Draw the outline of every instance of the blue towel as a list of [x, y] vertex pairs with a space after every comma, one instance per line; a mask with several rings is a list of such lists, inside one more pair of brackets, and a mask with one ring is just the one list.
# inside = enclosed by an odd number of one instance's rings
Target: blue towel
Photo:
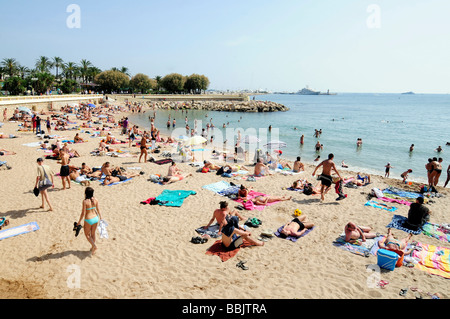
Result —
[[[293, 242], [296, 242], [299, 238], [303, 237], [311, 232], [315, 227], [312, 228], [307, 230], [299, 237], [291, 236], [289, 236], [286, 237], [284, 238]], [[275, 233], [274, 233], [276, 237], [283, 238], [280, 234], [281, 234], [281, 230], [283, 229], [284, 225], [282, 226], [280, 226]]]
[[231, 186], [230, 183], [229, 183], [225, 181], [221, 181], [215, 183], [202, 186], [202, 188], [218, 193], [230, 187]]
[[388, 207], [384, 205], [386, 204], [381, 204], [375, 201], [371, 200], [367, 202], [366, 201], [365, 206], [370, 206], [383, 209], [392, 212], [397, 210], [397, 208], [395, 207]]
[[195, 195], [196, 193], [195, 191], [185, 190], [169, 190], [165, 189], [158, 197], [155, 198], [160, 202], [158, 204], [162, 206], [180, 207], [183, 203], [185, 198], [186, 198], [190, 195]]
[[402, 190], [394, 187], [390, 187], [385, 189], [381, 192], [388, 194], [396, 195], [401, 197], [410, 198], [414, 198], [423, 197], [423, 195], [418, 193], [405, 191]]
[[416, 231], [410, 229], [405, 226], [405, 222], [407, 221], [407, 217], [406, 217], [399, 215], [394, 215], [391, 222], [385, 227], [390, 228], [394, 228], [416, 235], [420, 234], [422, 231], [421, 227], [420, 229]]

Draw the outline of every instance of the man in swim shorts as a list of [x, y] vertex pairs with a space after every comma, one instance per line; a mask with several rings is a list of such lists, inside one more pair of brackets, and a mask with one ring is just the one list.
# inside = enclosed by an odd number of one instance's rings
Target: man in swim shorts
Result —
[[219, 225], [219, 235], [222, 234], [222, 245], [228, 250], [233, 250], [237, 248], [242, 244], [244, 239], [254, 245], [259, 246], [263, 246], [264, 242], [258, 241], [260, 240], [253, 239], [250, 232], [245, 230], [243, 226], [239, 226], [239, 217], [235, 215], [229, 215], [228, 203], [223, 200], [220, 204], [220, 208], [215, 210], [211, 219], [207, 226], [203, 227], [206, 229], [216, 220]]
[[321, 181], [321, 198], [322, 202], [324, 200], [324, 196], [329, 190], [332, 184], [331, 170], [334, 170], [339, 177], [343, 180], [343, 179], [337, 170], [337, 169], [334, 162], [333, 163], [334, 154], [330, 153], [327, 160], [322, 161], [314, 170], [312, 174], [312, 176], [314, 176], [318, 168], [322, 166], [322, 174], [318, 177]]
[[61, 159], [57, 163], [61, 164], [60, 172], [60, 176], [62, 180], [63, 190], [67, 189], [66, 188], [66, 180], [68, 184], [68, 189], [70, 189], [70, 177], [69, 179], [70, 172], [69, 163], [70, 159], [70, 155], [63, 149], [61, 149], [60, 152], [60, 157]]

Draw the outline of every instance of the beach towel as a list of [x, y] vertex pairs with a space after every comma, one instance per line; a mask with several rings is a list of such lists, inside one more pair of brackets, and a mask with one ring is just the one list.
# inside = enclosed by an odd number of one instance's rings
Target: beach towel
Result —
[[296, 191], [303, 192], [303, 189], [301, 189], [289, 187], [290, 188], [286, 188], [286, 190], [292, 191]]
[[378, 242], [383, 236], [379, 236], [373, 239], [366, 239], [366, 242], [359, 241], [356, 243], [350, 243], [345, 241], [345, 233], [342, 233], [333, 243], [333, 245], [339, 248], [344, 250], [361, 256], [368, 257], [371, 255], [376, 255], [376, 251], [379, 249]]
[[238, 196], [237, 195], [240, 189], [240, 186], [231, 186], [217, 193], [220, 195], [223, 196], [229, 196], [227, 197], [234, 195]]
[[109, 238], [107, 231], [107, 229], [108, 223], [104, 220], [103, 219], [99, 221], [98, 229], [100, 236], [100, 238]]
[[419, 197], [423, 197], [423, 195], [422, 194], [413, 192], [405, 191], [401, 189], [393, 187], [389, 187], [381, 191], [385, 194], [389, 194], [405, 198], [415, 199]]
[[231, 184], [228, 182], [224, 181], [220, 181], [215, 183], [202, 186], [202, 188], [212, 191], [216, 193], [217, 193], [230, 187], [231, 187]]
[[162, 159], [160, 160], [154, 161], [153, 163], [160, 165], [167, 164], [172, 162], [172, 159]]
[[198, 228], [195, 230], [198, 234], [203, 235], [208, 235], [213, 238], [216, 238], [221, 236], [218, 234], [220, 225], [216, 223], [216, 224], [210, 226], [206, 229], [205, 229], [202, 227]]
[[239, 247], [233, 250], [227, 250], [222, 244], [222, 240], [217, 240], [206, 252], [207, 255], [214, 255], [219, 256], [223, 263], [231, 258], [232, 258], [239, 252], [240, 248], [244, 248], [252, 245], [251, 244], [251, 243], [244, 239], [243, 240], [243, 244]]
[[274, 232], [275, 236], [289, 240], [293, 242], [295, 242], [300, 238], [305, 236], [311, 232], [315, 227], [311, 228], [312, 229], [308, 229], [299, 237], [292, 236], [282, 237], [281, 235], [281, 231], [284, 226], [285, 225], [282, 225]]
[[390, 207], [382, 203], [379, 203], [375, 201], [371, 200], [365, 203], [365, 206], [369, 206], [386, 210], [392, 212], [396, 211], [398, 209], [395, 207]]
[[23, 146], [32, 147], [40, 147], [40, 146], [42, 142], [32, 142], [30, 143], [22, 144]]
[[195, 191], [187, 190], [169, 190], [165, 189], [160, 195], [155, 198], [155, 199], [159, 201], [158, 205], [164, 206], [177, 207], [181, 207], [184, 201], [184, 199], [191, 195], [195, 195], [196, 193]]
[[244, 206], [247, 210], [254, 210], [254, 209], [262, 211], [266, 206], [270, 206], [275, 204], [279, 202], [278, 201], [270, 203], [268, 203], [265, 205], [252, 205], [247, 208], [245, 204], [246, 201], [249, 201], [254, 198], [258, 196], [269, 196], [265, 194], [251, 190], [250, 190], [247, 196], [247, 200], [239, 199], [234, 199], [234, 201], [238, 202]]
[[377, 199], [379, 199], [386, 202], [396, 203], [404, 205], [410, 206], [412, 202], [405, 200], [401, 199], [397, 199], [385, 197], [381, 197]]
[[0, 231], [0, 240], [16, 236], [22, 234], [35, 231], [39, 229], [39, 225], [35, 222], [31, 222], [26, 224], [7, 229]]
[[450, 280], [450, 249], [448, 248], [425, 244], [421, 243], [417, 243], [416, 247], [420, 247], [423, 248], [419, 251], [415, 249], [412, 253], [412, 257], [418, 259], [419, 261], [415, 266], [415, 268], [425, 271], [431, 274], [437, 275], [445, 278]]
[[423, 230], [423, 234], [427, 236], [435, 238], [441, 241], [448, 242], [450, 242], [450, 231], [447, 229], [438, 224], [430, 223], [425, 223], [422, 228]]
[[387, 228], [393, 228], [397, 229], [416, 235], [420, 234], [422, 231], [421, 227], [417, 230], [412, 230], [406, 227], [405, 221], [406, 223], [407, 219], [408, 218], [400, 215], [394, 215], [391, 221], [386, 227]]

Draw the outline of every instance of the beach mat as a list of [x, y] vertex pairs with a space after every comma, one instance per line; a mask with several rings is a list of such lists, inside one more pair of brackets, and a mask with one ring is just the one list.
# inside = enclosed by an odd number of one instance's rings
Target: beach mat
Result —
[[420, 251], [414, 250], [412, 254], [412, 258], [417, 258], [419, 261], [414, 267], [430, 274], [437, 275], [450, 280], [450, 249], [448, 248], [419, 243], [415, 246], [423, 248]]
[[385, 204], [376, 202], [377, 201], [370, 200], [364, 204], [366, 205], [364, 206], [369, 206], [386, 210], [392, 212], [396, 211], [397, 209], [397, 208], [392, 206], [390, 207]]
[[435, 238], [441, 241], [446, 242], [450, 242], [450, 231], [442, 227], [441, 225], [432, 223], [425, 223], [423, 227], [422, 226], [423, 232], [423, 234], [430, 237]]
[[391, 221], [386, 227], [387, 228], [393, 228], [401, 230], [411, 234], [418, 235], [422, 232], [422, 228], [419, 228], [419, 230], [412, 230], [408, 228], [405, 225], [406, 220], [407, 222], [407, 217], [406, 217], [399, 215], [394, 215]]
[[187, 190], [169, 190], [165, 189], [160, 195], [155, 198], [158, 202], [158, 205], [164, 206], [177, 207], [181, 207], [184, 201], [184, 199], [191, 195], [195, 195], [196, 193], [195, 191]]
[[281, 231], [284, 226], [284, 225], [280, 227], [279, 227], [275, 233], [274, 231], [275, 236], [277, 236], [279, 238], [290, 240], [290, 241], [295, 242], [300, 238], [305, 236], [311, 232], [315, 227], [312, 228], [305, 231], [300, 237], [290, 236], [285, 237], [281, 237]]
[[0, 240], [12, 237], [30, 232], [32, 232], [38, 230], [39, 228], [38, 224], [36, 222], [33, 222], [26, 224], [7, 229], [0, 231]]
[[160, 159], [162, 160], [153, 161], [153, 163], [160, 165], [167, 164], [172, 162], [172, 159]]
[[239, 247], [233, 250], [227, 250], [222, 244], [222, 240], [217, 240], [211, 247], [207, 249], [206, 254], [208, 255], [212, 255], [219, 256], [223, 263], [231, 258], [232, 258], [239, 252], [240, 248], [244, 248], [250, 246], [252, 246], [251, 243], [244, 239], [243, 240], [243, 244]]
[[202, 227], [200, 227], [195, 230], [198, 234], [203, 235], [207, 235], [211, 237], [212, 238], [217, 238], [221, 236], [218, 234], [220, 225], [216, 223], [216, 224], [210, 226], [206, 229], [205, 229]]
[[373, 239], [366, 239], [366, 241], [359, 244], [346, 242], [345, 239], [345, 233], [342, 233], [333, 243], [333, 245], [339, 248], [357, 255], [368, 257], [371, 255], [375, 255], [379, 248], [378, 245], [378, 241], [384, 236], [379, 236]]

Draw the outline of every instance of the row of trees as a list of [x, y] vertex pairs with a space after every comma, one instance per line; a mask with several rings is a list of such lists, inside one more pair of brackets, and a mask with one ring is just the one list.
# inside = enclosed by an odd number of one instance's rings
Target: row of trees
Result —
[[157, 76], [153, 79], [144, 74], [139, 73], [131, 77], [128, 68], [124, 67], [118, 68], [114, 67], [104, 71], [94, 66], [90, 61], [83, 59], [79, 63], [71, 62], [65, 62], [59, 57], [49, 58], [41, 55], [36, 61], [33, 69], [23, 66], [13, 58], [5, 58], [0, 63], [0, 80], [4, 81], [2, 90], [7, 91], [12, 95], [19, 95], [31, 90], [38, 94], [43, 94], [54, 88], [64, 93], [70, 93], [88, 90], [99, 92], [156, 93], [200, 93], [208, 88], [210, 83], [208, 78], [203, 75], [193, 74], [189, 76], [173, 73], [163, 77]]

